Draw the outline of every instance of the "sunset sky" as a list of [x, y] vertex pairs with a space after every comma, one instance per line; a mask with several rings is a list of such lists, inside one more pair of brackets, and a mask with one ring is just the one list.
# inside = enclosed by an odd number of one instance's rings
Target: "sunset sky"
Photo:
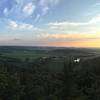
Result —
[[100, 0], [0, 0], [0, 45], [15, 45], [34, 46], [52, 46], [71, 47], [100, 47]]

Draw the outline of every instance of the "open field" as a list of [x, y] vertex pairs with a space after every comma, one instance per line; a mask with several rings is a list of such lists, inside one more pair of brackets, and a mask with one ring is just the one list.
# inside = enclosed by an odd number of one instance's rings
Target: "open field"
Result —
[[62, 56], [60, 57], [64, 56], [66, 57], [69, 56], [74, 56], [85, 57], [89, 57], [96, 56], [100, 54], [100, 50], [98, 49], [89, 49], [73, 48], [61, 48], [53, 47], [55, 48], [51, 47], [52, 48], [48, 47], [15, 47], [3, 46], [1, 47], [0, 48], [0, 54], [3, 56], [15, 58], [24, 59], [28, 57], [28, 58], [32, 59], [36, 59], [40, 57], [48, 57], [59, 56], [57, 57]]
[[20, 47], [14, 46], [1, 46], [0, 49], [0, 58], [1, 62], [3, 60], [8, 60], [13, 63], [17, 60], [22, 62], [25, 63], [28, 59], [28, 61], [34, 63], [32, 62], [37, 62], [39, 63], [41, 59], [44, 62], [42, 66], [48, 67], [51, 71], [58, 71], [58, 72], [63, 70], [63, 65], [65, 60], [69, 58], [74, 58], [72, 59], [80, 58], [82, 62], [83, 61], [89, 59], [96, 58], [94, 57], [99, 57], [100, 53], [100, 50], [98, 49], [91, 49], [87, 48], [89, 49], [81, 48], [67, 48], [51, 47], [22, 47], [18, 46]]

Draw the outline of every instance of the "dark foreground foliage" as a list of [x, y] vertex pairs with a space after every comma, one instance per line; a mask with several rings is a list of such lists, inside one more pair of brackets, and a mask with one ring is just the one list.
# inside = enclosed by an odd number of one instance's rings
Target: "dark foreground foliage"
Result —
[[47, 67], [43, 67], [44, 62], [36, 62], [36, 63], [25, 61], [26, 62], [22, 62], [16, 59], [16, 61], [13, 60], [13, 62], [7, 60], [5, 61], [0, 62], [0, 100], [100, 100], [100, 58], [96, 58], [94, 59], [88, 60], [81, 63], [73, 63], [73, 61], [69, 60], [65, 60], [65, 62], [63, 66], [63, 72], [53, 72], [49, 71]]

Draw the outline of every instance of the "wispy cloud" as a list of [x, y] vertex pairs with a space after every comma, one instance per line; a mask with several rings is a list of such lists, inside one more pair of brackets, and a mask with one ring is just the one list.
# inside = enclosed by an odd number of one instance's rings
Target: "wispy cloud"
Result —
[[5, 8], [4, 11], [4, 15], [7, 16], [8, 14], [9, 13], [7, 8]]
[[48, 11], [50, 8], [51, 7], [58, 4], [59, 2], [59, 0], [40, 0], [39, 4], [41, 7], [43, 15], [45, 15]]
[[35, 20], [35, 22], [39, 20], [38, 19], [42, 18], [45, 14], [46, 15], [49, 10], [54, 6], [58, 4], [60, 0], [1, 0], [0, 3], [0, 17], [12, 19], [10, 20], [24, 21], [22, 20], [26, 21], [27, 18], [34, 22]]
[[31, 3], [33, 2], [28, 2], [30, 3], [26, 4], [22, 10], [24, 14], [28, 15], [28, 16], [33, 14], [35, 10], [36, 6]]
[[100, 14], [99, 14], [95, 16], [87, 23], [91, 24], [95, 24], [100, 22]]
[[40, 30], [36, 27], [35, 27], [32, 25], [24, 23], [19, 23], [11, 20], [9, 21], [8, 22], [9, 28], [15, 30], [32, 30], [37, 31]]
[[73, 34], [73, 33], [68, 34], [62, 33], [63, 34], [59, 33], [55, 34], [57, 33], [53, 34], [46, 33], [45, 35], [42, 35], [42, 33], [40, 38], [47, 39], [47, 40], [50, 39], [54, 39], [55, 41], [58, 40], [65, 40], [63, 41], [68, 40], [76, 40], [74, 41], [79, 40], [83, 40], [96, 39], [100, 39], [100, 37], [99, 33], [94, 34], [82, 33], [77, 33]]
[[61, 33], [57, 34], [52, 34], [46, 33], [45, 35], [41, 35], [40, 39], [38, 40], [41, 41], [45, 43], [50, 46], [68, 46], [72, 47], [70, 46], [74, 47], [78, 47], [76, 46], [81, 47], [94, 47], [99, 46], [100, 41], [100, 37], [99, 33], [93, 34], [84, 33], [82, 34], [77, 33], [75, 34], [59, 34]]
[[93, 29], [93, 26], [99, 23], [100, 23], [100, 14], [99, 14], [95, 16], [88, 21], [86, 22], [71, 22], [67, 21], [59, 22], [52, 22], [48, 23], [49, 28], [55, 30], [65, 30], [72, 29], [70, 30], [74, 29], [77, 29], [79, 27], [84, 28], [88, 27], [92, 27]]
[[58, 4], [59, 0], [40, 0], [40, 5], [45, 6], [51, 5], [55, 5]]
[[100, 2], [96, 3], [93, 5], [93, 7], [100, 6]]

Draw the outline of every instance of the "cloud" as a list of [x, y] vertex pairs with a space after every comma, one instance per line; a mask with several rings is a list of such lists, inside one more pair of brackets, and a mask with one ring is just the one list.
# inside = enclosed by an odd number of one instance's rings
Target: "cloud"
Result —
[[100, 6], [100, 2], [99, 2], [95, 4], [92, 6], [95, 7]]
[[41, 15], [39, 14], [37, 14], [36, 19], [35, 17], [34, 22], [36, 22], [40, 19]]
[[36, 6], [31, 3], [33, 2], [28, 3], [28, 4], [24, 6], [23, 10], [23, 14], [24, 13], [27, 15], [32, 15], [34, 13]]
[[85, 46], [89, 47], [93, 47], [98, 46], [100, 47], [99, 42], [100, 44], [100, 34], [98, 33], [94, 34], [82, 33], [81, 34], [77, 33], [73, 34], [74, 33], [70, 34], [72, 33], [68, 34], [60, 33], [55, 34], [57, 33], [53, 34], [46, 33], [42, 35], [41, 33], [41, 36], [38, 41], [40, 41], [42, 42], [40, 43], [45, 42], [43, 43], [49, 46], [67, 46], [72, 47], [70, 46], [75, 47], [87, 47]]
[[83, 23], [73, 22], [69, 22], [66, 21], [62, 22], [52, 22], [48, 24], [50, 27], [56, 29], [57, 27], [61, 27], [72, 26], [76, 26], [87, 25], [89, 23]]
[[[66, 31], [72, 30], [70, 31], [74, 30], [74, 31], [79, 29], [80, 28], [83, 32], [83, 29], [91, 28], [94, 29], [93, 27], [98, 24], [100, 23], [100, 14], [99, 14], [95, 16], [88, 21], [86, 22], [71, 22], [67, 21], [59, 22], [52, 22], [48, 23], [49, 28], [53, 30], [63, 30], [61, 31], [65, 30], [63, 31], [67, 30]], [[98, 28], [97, 26], [96, 28]]]
[[42, 8], [42, 15], [44, 15], [48, 12], [49, 8], [49, 7], [46, 6]]
[[40, 36], [43, 38], [48, 39], [52, 38], [51, 39], [55, 38], [53, 39], [63, 39], [61, 40], [66, 39], [64, 40], [69, 39], [73, 39], [77, 40], [82, 39], [100, 39], [100, 35], [98, 33], [94, 34], [81, 33], [77, 33], [73, 34], [74, 33], [66, 34], [64, 33], [60, 34], [62, 33], [58, 34], [60, 33], [55, 34], [57, 33], [53, 34], [46, 33], [46, 34]]
[[48, 11], [50, 8], [51, 7], [57, 5], [59, 2], [59, 0], [40, 0], [39, 6], [40, 5], [41, 6], [43, 15], [45, 15]]
[[88, 23], [91, 24], [95, 24], [100, 22], [100, 14], [97, 15], [91, 19]]
[[69, 41], [61, 41], [53, 42], [55, 41], [51, 42], [49, 42], [48, 41], [47, 46], [51, 46], [62, 47], [80, 47], [84, 48], [82, 47], [88, 48], [86, 47], [90, 47], [94, 48], [92, 47], [97, 48], [97, 47], [100, 48], [100, 40], [98, 39], [96, 40], [83, 40], [71, 41], [67, 42]]
[[6, 13], [10, 12], [12, 9], [12, 8], [16, 6], [16, 1], [14, 0], [0, 0], [0, 17], [6, 17]]
[[15, 38], [11, 40], [15, 41], [22, 41], [22, 39], [18, 38]]
[[15, 30], [34, 30], [35, 31], [40, 30], [32, 25], [24, 23], [20, 23], [10, 20], [8, 24], [9, 24], [9, 28]]
[[91, 24], [96, 23], [100, 21], [100, 16], [97, 16], [95, 17], [88, 22], [84, 23], [80, 22], [70, 22], [66, 21], [62, 22], [51, 22], [47, 24], [50, 26], [52, 27], [50, 28], [56, 28], [58, 25], [58, 27], [62, 27], [63, 25], [63, 27], [70, 26], [81, 26]]
[[8, 14], [9, 13], [7, 8], [4, 8], [4, 15], [7, 16]]
[[37, 21], [38, 22], [41, 17], [42, 19], [44, 15], [45, 16], [52, 7], [56, 6], [59, 2], [61, 0], [0, 0], [0, 19], [1, 17], [4, 18], [10, 18], [8, 19], [13, 20], [17, 21], [16, 20], [20, 22], [22, 21], [27, 22], [27, 19], [34, 23], [35, 22]]
[[42, 6], [49, 6], [52, 5], [50, 6], [57, 5], [59, 2], [59, 0], [40, 0], [39, 4]]

